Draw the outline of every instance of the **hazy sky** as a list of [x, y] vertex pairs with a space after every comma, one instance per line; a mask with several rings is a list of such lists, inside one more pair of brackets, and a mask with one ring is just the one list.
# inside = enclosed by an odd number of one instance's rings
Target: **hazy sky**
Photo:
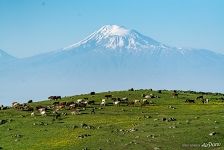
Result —
[[125, 26], [138, 31], [159, 41], [172, 46], [183, 47], [205, 48], [224, 53], [224, 0], [0, 0], [0, 48], [9, 53], [17, 57], [25, 57], [62, 48], [77, 42], [81, 40], [85, 37], [105, 24], [116, 24]]

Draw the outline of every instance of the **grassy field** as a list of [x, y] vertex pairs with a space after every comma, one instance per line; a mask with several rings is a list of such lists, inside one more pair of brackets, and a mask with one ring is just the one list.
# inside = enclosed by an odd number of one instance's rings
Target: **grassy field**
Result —
[[[178, 97], [172, 98], [172, 91], [162, 90], [162, 94], [157, 91], [145, 90], [137, 90], [133, 91], [119, 91], [100, 93], [93, 95], [86, 94], [69, 97], [63, 97], [60, 102], [76, 101], [77, 99], [87, 97], [91, 100], [95, 100], [96, 104], [88, 106], [85, 110], [82, 110], [80, 115], [71, 115], [70, 110], [60, 110], [60, 113], [65, 112], [69, 115], [62, 115], [56, 119], [50, 110], [46, 117], [39, 114], [35, 116], [30, 116], [31, 112], [16, 110], [12, 108], [5, 110], [0, 110], [0, 149], [9, 150], [67, 150], [127, 150], [157, 150], [206, 149], [215, 149], [220, 150], [224, 149], [224, 103], [222, 99], [224, 95], [216, 93], [204, 93], [204, 98], [209, 98], [209, 104], [204, 104], [199, 100], [195, 100], [196, 103], [185, 103], [185, 99], [196, 99], [196, 97], [202, 95], [201, 93], [178, 91]], [[128, 97], [130, 102], [136, 99], [142, 99], [142, 94], [153, 94], [161, 98], [148, 99], [153, 103], [142, 107], [140, 105], [128, 106], [124, 105], [116, 106], [110, 104], [106, 106], [100, 106], [101, 99], [107, 94], [111, 94], [115, 97]], [[38, 105], [52, 105], [53, 101], [48, 100], [29, 104], [34, 107]], [[95, 106], [95, 114], [90, 113]], [[113, 102], [109, 98], [108, 102]], [[212, 133], [214, 135], [208, 135]]]

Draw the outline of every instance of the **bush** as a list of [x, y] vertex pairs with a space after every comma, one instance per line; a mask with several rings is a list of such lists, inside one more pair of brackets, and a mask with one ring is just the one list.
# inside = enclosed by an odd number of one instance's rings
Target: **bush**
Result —
[[32, 103], [34, 101], [32, 100], [28, 100], [27, 104], [28, 103]]
[[95, 92], [91, 92], [90, 95], [95, 95]]

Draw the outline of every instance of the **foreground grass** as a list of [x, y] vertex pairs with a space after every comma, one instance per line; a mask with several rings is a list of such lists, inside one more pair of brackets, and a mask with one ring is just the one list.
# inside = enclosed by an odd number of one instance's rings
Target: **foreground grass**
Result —
[[[106, 93], [98, 93], [94, 96], [90, 95], [81, 95], [70, 97], [66, 97], [59, 101], [74, 101], [80, 98], [88, 97], [89, 99], [97, 101], [97, 105], [90, 106], [85, 110], [83, 110], [81, 115], [71, 116], [69, 110], [62, 110], [62, 112], [67, 112], [69, 115], [54, 119], [52, 115], [42, 116], [38, 115], [32, 118], [29, 112], [18, 111], [13, 109], [3, 110], [0, 111], [0, 120], [8, 120], [5, 124], [0, 125], [0, 148], [8, 150], [41, 150], [49, 149], [57, 150], [61, 149], [70, 150], [93, 149], [97, 150], [101, 149], [110, 150], [131, 149], [135, 150], [166, 149], [170, 150], [177, 149], [223, 149], [224, 139], [224, 104], [218, 99], [224, 95], [209, 94], [204, 97], [211, 99], [209, 104], [202, 104], [199, 100], [194, 104], [186, 104], [184, 101], [188, 98], [195, 99], [199, 94], [193, 94], [185, 92], [179, 92], [179, 98], [172, 98], [171, 91], [162, 91], [162, 95], [156, 91], [144, 90], [139, 90], [135, 91], [116, 91], [110, 93], [115, 97], [127, 97], [131, 100], [137, 99], [141, 99], [141, 94], [148, 94], [152, 93], [161, 97], [157, 99], [152, 99], [154, 105], [150, 105], [142, 107], [138, 106], [107, 106], [100, 109], [99, 103]], [[39, 105], [49, 105], [53, 103], [52, 101], [44, 101], [31, 104], [34, 106]], [[204, 143], [221, 143], [221, 146], [211, 146], [206, 148], [201, 146]], [[162, 121], [162, 118], [175, 118], [177, 121]], [[92, 106], [96, 108], [96, 113], [91, 115]], [[177, 109], [169, 109], [170, 104]], [[81, 127], [84, 123], [89, 127]], [[213, 132], [218, 133], [214, 135], [208, 135]]]

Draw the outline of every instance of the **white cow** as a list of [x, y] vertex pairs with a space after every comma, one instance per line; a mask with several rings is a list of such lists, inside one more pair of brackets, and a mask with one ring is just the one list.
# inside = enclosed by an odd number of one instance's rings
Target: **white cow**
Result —
[[140, 100], [134, 100], [135, 105], [136, 104], [140, 103]]
[[32, 117], [35, 116], [35, 112], [32, 112], [31, 115]]
[[143, 104], [147, 103], [149, 101], [146, 99], [142, 99]]
[[120, 101], [114, 101], [114, 105], [118, 106], [119, 104], [120, 106]]
[[17, 107], [15, 106], [21, 105], [17, 102], [13, 102], [12, 105], [12, 107]]
[[83, 99], [79, 99], [78, 98], [77, 103], [81, 103], [85, 101]]
[[146, 95], [145, 98], [147, 98], [147, 99], [152, 97], [150, 95]]
[[37, 110], [40, 112], [42, 112], [46, 110], [46, 108], [41, 108]]
[[102, 101], [100, 105], [101, 105], [105, 106], [106, 104], [106, 99], [102, 99]]
[[46, 111], [42, 111], [39, 113], [43, 116], [46, 116]]

